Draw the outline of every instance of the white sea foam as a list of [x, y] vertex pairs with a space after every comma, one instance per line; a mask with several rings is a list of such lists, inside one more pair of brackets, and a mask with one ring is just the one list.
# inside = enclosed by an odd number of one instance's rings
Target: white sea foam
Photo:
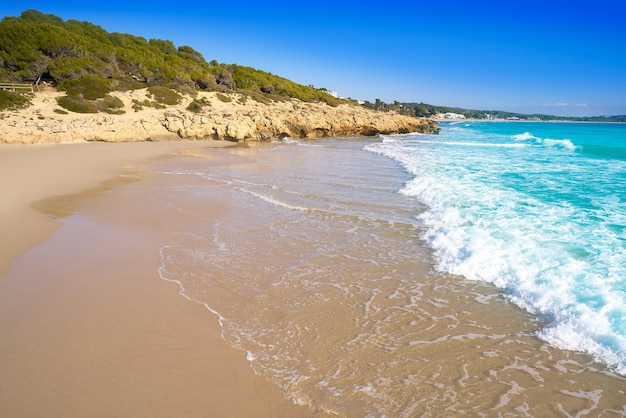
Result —
[[244, 189], [242, 187], [242, 191], [274, 205], [286, 208], [292, 210], [302, 211], [305, 212], [311, 210], [310, 208], [294, 205], [281, 201], [270, 196], [265, 195]]
[[524, 147], [524, 144], [502, 143], [496, 143], [474, 142], [467, 142], [445, 141], [433, 141], [429, 143], [435, 144], [467, 147], [494, 147], [513, 148]]
[[525, 132], [522, 134], [518, 134], [513, 136], [513, 139], [517, 141], [524, 141], [532, 140], [536, 140], [540, 139], [536, 137], [529, 132]]
[[529, 142], [534, 144], [541, 145], [548, 147], [559, 148], [573, 151], [577, 149], [571, 139], [562, 139], [542, 138], [535, 136], [529, 132], [525, 132], [522, 134], [517, 134], [512, 136], [513, 140], [517, 142]]
[[542, 141], [545, 146], [559, 148], [570, 150], [573, 151], [577, 149], [577, 148], [572, 142], [570, 139], [553, 139], [547, 138]]
[[[576, 147], [571, 139], [543, 139], [529, 132], [503, 137], [501, 152], [493, 145], [495, 136], [461, 128], [442, 132], [441, 138], [386, 142], [367, 148], [398, 160], [414, 176], [400, 192], [416, 199], [429, 208], [417, 217], [426, 228], [423, 237], [435, 251], [439, 269], [469, 278], [492, 283], [507, 290], [508, 297], [517, 304], [549, 321], [550, 325], [538, 335], [558, 347], [586, 351], [621, 373], [626, 373], [626, 296], [623, 291], [626, 280], [626, 251], [624, 229], [610, 226], [624, 221], [624, 206], [614, 199], [624, 178], [607, 164], [582, 166], [580, 160], [566, 160], [568, 153], [546, 155], [541, 149], [549, 148], [573, 151]], [[468, 149], [478, 144], [492, 148], [491, 154], [479, 153]], [[605, 186], [594, 186], [604, 175], [616, 178]], [[507, 150], [507, 146], [526, 143], [540, 146]], [[446, 144], [449, 148], [434, 148], [437, 144]], [[589, 203], [590, 198], [597, 202], [597, 206]], [[591, 188], [598, 188], [597, 197]]]

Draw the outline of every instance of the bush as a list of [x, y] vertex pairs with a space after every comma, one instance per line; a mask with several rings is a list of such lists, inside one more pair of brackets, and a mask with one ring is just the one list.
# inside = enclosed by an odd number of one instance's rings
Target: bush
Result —
[[192, 86], [190, 85], [182, 84], [177, 86], [176, 85], [176, 89], [180, 94], [185, 95], [192, 97], [196, 97], [197, 93], [196, 89]]
[[19, 93], [4, 90], [0, 90], [0, 110], [16, 110], [24, 108], [30, 106], [30, 98]]
[[154, 98], [157, 103], [168, 105], [175, 105], [180, 103], [182, 99], [181, 95], [175, 91], [169, 88], [162, 86], [152, 86], [148, 88], [148, 90]]
[[124, 105], [121, 99], [108, 95], [95, 101], [85, 99], [81, 97], [69, 96], [65, 96], [57, 98], [57, 103], [64, 109], [77, 113], [92, 113], [105, 112], [111, 114], [120, 114], [124, 113], [123, 109]]
[[111, 114], [121, 114], [126, 113], [122, 109], [124, 108], [124, 104], [121, 99], [107, 94], [104, 98], [97, 100], [96, 104], [99, 110]]
[[124, 77], [126, 78], [121, 78], [117, 80], [112, 86], [115, 90], [120, 91], [138, 90], [146, 87], [146, 84], [142, 82], [129, 77]]
[[65, 91], [70, 96], [77, 97], [81, 97], [88, 100], [94, 100], [105, 97], [111, 90], [111, 84], [109, 80], [101, 78], [87, 77], [80, 78], [65, 80], [60, 85], [61, 89]]
[[[266, 105], [270, 105], [273, 101], [268, 96], [264, 94], [251, 91], [246, 91], [244, 97], [248, 97], [253, 100], [259, 103]], [[272, 98], [276, 99], [276, 96]]]
[[95, 102], [87, 100], [83, 98], [70, 96], [63, 96], [56, 99], [59, 106], [72, 112], [79, 113], [98, 113], [98, 109]]
[[219, 100], [225, 103], [227, 103], [232, 102], [232, 98], [226, 95], [221, 93], [217, 93], [216, 96]]
[[187, 110], [197, 113], [201, 112], [202, 111], [204, 106], [211, 106], [211, 105], [210, 101], [205, 97], [200, 98], [202, 99], [193, 99], [193, 101], [187, 106]]

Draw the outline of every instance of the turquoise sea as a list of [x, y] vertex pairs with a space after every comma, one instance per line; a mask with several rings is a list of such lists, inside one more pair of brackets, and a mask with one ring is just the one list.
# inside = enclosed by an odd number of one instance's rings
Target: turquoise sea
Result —
[[425, 206], [425, 210], [417, 215], [427, 245], [434, 249], [438, 269], [474, 280], [491, 283], [502, 289], [510, 300], [547, 322], [538, 332], [539, 337], [557, 347], [589, 353], [621, 374], [626, 374], [626, 125], [591, 123], [523, 123], [459, 122], [442, 124], [442, 133], [437, 136], [412, 135], [391, 137], [366, 148], [397, 160], [412, 178], [398, 191]]

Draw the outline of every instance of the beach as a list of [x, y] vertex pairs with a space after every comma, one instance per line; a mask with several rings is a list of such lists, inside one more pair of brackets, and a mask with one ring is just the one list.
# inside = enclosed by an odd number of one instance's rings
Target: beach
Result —
[[[217, 141], [35, 145], [1, 148], [2, 186], [13, 205], [3, 206], [3, 272], [0, 283], [0, 409], [12, 416], [179, 416], [270, 417], [459, 416], [623, 416], [626, 410], [624, 378], [586, 352], [562, 349], [539, 338], [548, 318], [522, 309], [504, 288], [444, 271], [438, 265], [437, 247], [427, 245], [428, 224], [419, 220], [437, 205], [427, 206], [414, 199], [415, 190], [436, 191], [437, 184], [418, 190], [410, 171], [382, 152], [415, 158], [408, 167], [439, 168], [431, 149], [457, 131], [438, 135], [302, 140], [232, 145]], [[496, 265], [498, 250], [490, 250], [480, 271]]]
[[[173, 153], [207, 153], [207, 148], [233, 145], [222, 141], [181, 141], [156, 143], [0, 145], [0, 181], [3, 199], [0, 209], [0, 273], [0, 409], [3, 416], [96, 417], [131, 416], [302, 416], [303, 410], [282, 397], [279, 388], [254, 375], [243, 352], [232, 348], [222, 340], [216, 319], [203, 305], [191, 302], [178, 294], [178, 286], [160, 279], [158, 272], [160, 232], [151, 222], [164, 226], [150, 201], [140, 191], [112, 196], [103, 201], [101, 196], [125, 184], [142, 184], [150, 162]], [[74, 220], [73, 215], [79, 208], [90, 214]], [[213, 158], [209, 163], [229, 165], [228, 159]]]

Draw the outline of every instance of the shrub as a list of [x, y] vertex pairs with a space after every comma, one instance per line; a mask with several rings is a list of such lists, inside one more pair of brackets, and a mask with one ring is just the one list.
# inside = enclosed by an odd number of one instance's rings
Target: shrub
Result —
[[[247, 91], [246, 94], [248, 97], [257, 102], [266, 105], [270, 105], [272, 101], [268, 96], [261, 93], [259, 93], [251, 91]], [[275, 96], [272, 98], [277, 99]]]
[[331, 98], [327, 99], [324, 100], [326, 104], [332, 107], [338, 107], [340, 102], [339, 101], [339, 100], [332, 98], [332, 95]]
[[162, 86], [152, 86], [147, 89], [152, 95], [157, 103], [168, 105], [175, 105], [180, 103], [182, 99], [181, 95], [175, 91], [169, 88]]
[[[123, 109], [124, 105], [120, 99], [109, 95], [107, 95], [102, 98], [97, 100], [86, 100], [85, 98], [72, 96], [65, 96], [57, 98], [57, 103], [64, 109], [77, 113], [92, 113], [105, 112], [111, 114], [120, 114], [124, 113]], [[54, 111], [60, 113], [63, 111]]]
[[176, 90], [181, 94], [186, 95], [191, 97], [195, 97], [197, 95], [197, 91], [196, 90], [193, 86], [185, 84], [181, 84], [181, 85], [176, 86]]
[[137, 101], [139, 100], [133, 99], [133, 103], [131, 107], [137, 112], [140, 110], [143, 110], [144, 106], [149, 106], [149, 102], [146, 100], [145, 100], [142, 102]]
[[194, 99], [187, 107], [186, 109], [189, 111], [196, 113], [197, 113], [201, 112], [203, 108], [201, 104], [196, 100]]
[[65, 91], [70, 96], [77, 97], [81, 97], [88, 100], [94, 100], [105, 97], [111, 90], [111, 84], [109, 80], [101, 78], [91, 77], [83, 77], [81, 78], [65, 80], [60, 85], [61, 89]]
[[119, 114], [126, 113], [122, 109], [124, 108], [124, 104], [121, 99], [110, 95], [106, 95], [105, 97], [95, 102], [99, 110], [111, 114]]
[[114, 86], [112, 86], [115, 90], [120, 91], [136, 90], [141, 89], [146, 87], [146, 84], [142, 82], [129, 77], [124, 77], [126, 78], [121, 78], [117, 80]]
[[30, 106], [30, 98], [19, 93], [4, 90], [0, 90], [0, 110], [16, 110], [24, 108]]
[[133, 99], [132, 110], [133, 108], [136, 112], [144, 109], [144, 107], [159, 109], [164, 109], [167, 107], [166, 106], [155, 101], [150, 101], [152, 100], [145, 99], [141, 102], [135, 99]]
[[83, 98], [70, 96], [63, 96], [56, 99], [58, 104], [63, 108], [73, 112], [80, 113], [98, 113], [98, 109], [95, 102], [87, 100]]
[[225, 103], [233, 102], [231, 97], [221, 93], [217, 93], [216, 96], [219, 100]]
[[204, 106], [211, 106], [211, 105], [210, 101], [205, 97], [200, 98], [202, 99], [193, 99], [193, 101], [187, 106], [187, 110], [197, 113], [201, 112], [202, 111]]

